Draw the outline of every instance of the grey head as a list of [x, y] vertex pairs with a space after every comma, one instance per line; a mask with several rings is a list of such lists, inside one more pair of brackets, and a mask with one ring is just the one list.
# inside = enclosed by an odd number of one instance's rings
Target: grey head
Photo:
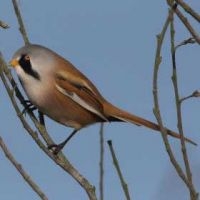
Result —
[[28, 75], [33, 77], [34, 78], [39, 80], [41, 78], [41, 74], [45, 74], [47, 75], [49, 71], [51, 71], [54, 65], [55, 59], [57, 57], [61, 57], [51, 50], [43, 46], [35, 44], [29, 44], [22, 47], [15, 52], [12, 58], [12, 61], [16, 61], [14, 65], [16, 65], [19, 67], [13, 66], [16, 67], [17, 74], [20, 76], [21, 74], [21, 69]]

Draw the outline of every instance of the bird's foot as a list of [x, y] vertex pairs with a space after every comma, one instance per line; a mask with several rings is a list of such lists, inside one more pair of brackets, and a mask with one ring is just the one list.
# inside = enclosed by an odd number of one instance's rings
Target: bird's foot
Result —
[[76, 130], [73, 130], [71, 134], [62, 142], [58, 144], [54, 144], [48, 145], [48, 149], [52, 151], [54, 155], [57, 155], [64, 147], [75, 134], [75, 132], [76, 134], [78, 130], [74, 129]]
[[63, 149], [64, 145], [61, 143], [59, 144], [54, 144], [48, 145], [48, 149], [51, 150], [54, 155], [56, 155]]

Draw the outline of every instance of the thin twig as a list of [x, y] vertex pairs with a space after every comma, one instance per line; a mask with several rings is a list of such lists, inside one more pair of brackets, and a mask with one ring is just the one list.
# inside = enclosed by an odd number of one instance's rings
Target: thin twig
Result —
[[193, 93], [187, 96], [182, 98], [179, 100], [181, 104], [183, 101], [184, 101], [194, 97], [196, 98], [200, 97], [200, 91], [196, 90], [193, 92]]
[[99, 188], [100, 198], [98, 199], [103, 200], [104, 198], [104, 125], [102, 122], [100, 125], [100, 129], [99, 133], [100, 137], [100, 158], [99, 165], [100, 169], [99, 174], [100, 179], [99, 180]]
[[185, 26], [196, 41], [199, 45], [200, 43], [200, 37], [193, 27], [192, 26], [187, 19], [178, 8], [177, 10], [176, 8], [175, 12], [176, 14]]
[[153, 111], [156, 118], [160, 127], [161, 133], [162, 138], [167, 152], [169, 156], [170, 160], [176, 171], [181, 178], [188, 187], [189, 187], [189, 183], [182, 169], [176, 160], [172, 150], [170, 144], [168, 140], [166, 129], [165, 129], [162, 121], [162, 117], [161, 117], [159, 101], [158, 96], [158, 77], [159, 67], [162, 59], [161, 56], [161, 51], [164, 38], [169, 25], [173, 14], [173, 11], [171, 10], [170, 9], [169, 14], [165, 22], [162, 30], [160, 34], [158, 35], [157, 36], [157, 45], [155, 59], [153, 77], [153, 91], [154, 103], [154, 107]]
[[3, 29], [7, 29], [10, 28], [8, 24], [0, 20], [0, 27], [5, 28]]
[[189, 14], [195, 19], [199, 22], [200, 22], [200, 15], [195, 11], [194, 10], [193, 8], [192, 8], [186, 3], [182, 0], [175, 0], [178, 5], [179, 5]]
[[30, 43], [26, 32], [24, 24], [22, 18], [18, 5], [17, 0], [12, 0], [13, 5], [15, 12], [19, 25], [19, 29], [21, 33], [24, 40], [25, 44], [29, 44]]
[[108, 143], [111, 154], [112, 155], [113, 163], [115, 167], [120, 180], [121, 185], [123, 189], [126, 199], [128, 200], [132, 199], [130, 197], [128, 186], [124, 179], [120, 168], [119, 163], [115, 154], [114, 147], [113, 149], [112, 141], [110, 140], [106, 142]]
[[185, 166], [186, 170], [186, 173], [189, 185], [188, 190], [189, 188], [191, 200], [196, 200], [197, 198], [197, 194], [194, 187], [192, 179], [192, 173], [190, 168], [189, 159], [188, 155], [187, 154], [186, 144], [185, 143], [183, 130], [182, 119], [181, 105], [179, 95], [178, 83], [177, 79], [176, 62], [176, 57], [175, 46], [174, 41], [175, 41], [174, 37], [175, 33], [173, 19], [172, 19], [170, 24], [171, 48], [172, 66], [172, 80], [174, 88], [175, 98], [176, 102], [177, 116], [178, 124], [177, 124], [180, 135], [181, 141], [180, 139], [181, 145], [182, 153]]
[[194, 38], [199, 45], [200, 43], [200, 36], [198, 34], [189, 22], [188, 20], [177, 7], [176, 4], [171, 3], [174, 1], [167, 0], [168, 5], [171, 7], [171, 8], [176, 14], [185, 26], [192, 36]]
[[197, 42], [193, 39], [195, 38], [189, 38], [183, 41], [179, 44], [175, 46], [175, 51], [182, 46], [190, 44], [194, 44]]
[[21, 175], [24, 179], [29, 185], [36, 193], [42, 200], [48, 200], [47, 196], [44, 193], [40, 188], [32, 179], [23, 168], [21, 164], [18, 163], [12, 154], [9, 150], [1, 137], [0, 138], [0, 146], [2, 149], [5, 155], [8, 159], [15, 167], [17, 170]]

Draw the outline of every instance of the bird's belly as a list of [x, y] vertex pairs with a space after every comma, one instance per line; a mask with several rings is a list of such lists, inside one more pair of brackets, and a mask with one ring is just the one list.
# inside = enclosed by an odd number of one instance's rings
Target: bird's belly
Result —
[[54, 88], [46, 88], [44, 91], [44, 88], [39, 88], [35, 87], [32, 91], [26, 91], [29, 98], [34, 105], [42, 112], [52, 119], [66, 126], [72, 127], [76, 129], [79, 129], [86, 126], [94, 123], [100, 121], [99, 117], [82, 107], [78, 104], [68, 97], [62, 94]]

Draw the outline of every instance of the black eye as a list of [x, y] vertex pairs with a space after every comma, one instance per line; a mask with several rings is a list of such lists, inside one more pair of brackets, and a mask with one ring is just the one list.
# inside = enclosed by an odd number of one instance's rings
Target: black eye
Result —
[[30, 62], [30, 57], [27, 55], [25, 55], [24, 58], [24, 60], [28, 62], [29, 60]]
[[20, 66], [25, 70], [23, 71], [25, 71], [31, 68], [30, 57], [27, 55], [22, 55], [19, 61]]

